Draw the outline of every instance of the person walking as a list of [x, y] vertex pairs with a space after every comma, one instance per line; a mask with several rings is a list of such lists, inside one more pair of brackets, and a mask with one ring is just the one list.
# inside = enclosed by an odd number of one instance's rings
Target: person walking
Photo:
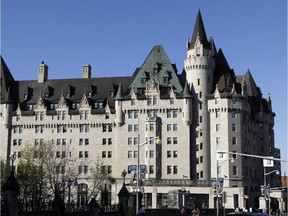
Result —
[[141, 216], [145, 216], [146, 214], [146, 212], [144, 206], [142, 206], [139, 211], [139, 215]]
[[199, 216], [200, 214], [200, 212], [198, 208], [193, 208], [191, 212], [191, 216]]

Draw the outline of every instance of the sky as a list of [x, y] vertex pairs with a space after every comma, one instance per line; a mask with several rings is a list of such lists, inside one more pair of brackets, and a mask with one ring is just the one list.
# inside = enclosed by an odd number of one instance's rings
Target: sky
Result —
[[[163, 45], [172, 63], [176, 63], [179, 73], [182, 73], [186, 51], [187, 38], [191, 38], [198, 10], [201, 12], [207, 36], [214, 38], [217, 49], [221, 48], [230, 66], [235, 71], [236, 75], [243, 75], [249, 69], [257, 85], [261, 88], [264, 98], [271, 94], [273, 110], [276, 114], [275, 121], [275, 146], [281, 149], [281, 158], [287, 160], [288, 156], [287, 138], [287, 0], [243, 0], [239, 1], [223, 0], [214, 1], [196, 0], [147, 0], [143, 1], [131, 0], [120, 1], [116, 0], [26, 0], [1, 0], [1, 54], [16, 80], [37, 80], [37, 67], [40, 62], [45, 61], [49, 68], [48, 79], [82, 78], [82, 64], [88, 64], [92, 65], [92, 77], [131, 76], [137, 67], [142, 65], [154, 45]], [[288, 174], [288, 163], [282, 163], [282, 170]]]

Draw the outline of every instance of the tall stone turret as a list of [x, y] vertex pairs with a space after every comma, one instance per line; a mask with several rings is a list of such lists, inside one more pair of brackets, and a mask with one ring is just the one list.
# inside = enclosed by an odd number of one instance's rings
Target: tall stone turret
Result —
[[197, 151], [197, 157], [198, 159], [202, 158], [200, 163], [198, 163], [196, 168], [197, 172], [197, 179], [205, 180], [209, 180], [211, 178], [210, 165], [210, 127], [209, 112], [208, 112], [206, 95], [211, 93], [213, 89], [213, 74], [215, 67], [215, 61], [213, 57], [213, 53], [215, 52], [215, 47], [214, 43], [208, 42], [205, 31], [200, 11], [198, 13], [191, 41], [187, 43], [187, 55], [184, 64], [185, 69], [186, 73], [186, 79], [189, 85], [193, 87], [196, 94], [196, 100], [198, 113], [198, 122], [196, 138], [196, 144], [200, 146], [199, 151]]
[[122, 126], [124, 123], [124, 116], [122, 106], [122, 101], [124, 97], [123, 88], [122, 90], [122, 85], [120, 82], [116, 97], [115, 98], [115, 107], [116, 113], [115, 122], [117, 126]]
[[186, 83], [183, 92], [183, 99], [184, 97], [183, 104], [183, 120], [187, 126], [190, 125], [191, 125], [193, 116], [192, 115], [192, 99], [193, 97], [191, 91], [189, 90], [189, 86], [187, 82]]
[[11, 90], [11, 88], [9, 87], [7, 92], [6, 97], [4, 101], [3, 112], [3, 123], [6, 128], [9, 128], [11, 125], [12, 118], [13, 104], [14, 103], [13, 96]]

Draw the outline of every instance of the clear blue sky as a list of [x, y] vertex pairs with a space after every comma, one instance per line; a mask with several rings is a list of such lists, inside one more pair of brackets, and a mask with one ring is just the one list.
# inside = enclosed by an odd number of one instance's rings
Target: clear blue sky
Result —
[[[271, 93], [273, 108], [276, 114], [275, 123], [275, 139], [276, 147], [281, 148], [283, 158], [287, 158], [287, 5], [286, 0], [243, 0], [239, 1], [223, 0], [214, 1], [196, 0], [147, 0], [143, 1], [131, 0], [98, 0], [2, 0], [1, 9], [1, 53], [16, 80], [37, 80], [37, 66], [43, 59], [49, 67], [49, 79], [74, 78], [81, 78], [82, 64], [91, 64], [93, 77], [114, 76], [131, 76], [137, 67], [141, 66], [147, 56], [154, 45], [159, 44], [163, 45], [172, 63], [176, 63], [178, 70], [182, 72], [186, 49], [187, 36], [191, 38], [198, 9], [200, 8], [207, 36], [213, 36], [217, 49], [222, 49], [230, 66], [237, 75], [244, 74], [249, 68], [264, 97]], [[287, 167], [286, 163], [281, 165]]]

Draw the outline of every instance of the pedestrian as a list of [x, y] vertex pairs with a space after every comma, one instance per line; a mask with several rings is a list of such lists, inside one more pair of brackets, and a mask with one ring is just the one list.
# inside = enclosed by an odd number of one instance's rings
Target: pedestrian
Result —
[[191, 216], [199, 216], [200, 214], [200, 212], [198, 208], [195, 209], [194, 207], [191, 212]]
[[139, 211], [139, 215], [141, 216], [145, 216], [146, 214], [144, 206], [142, 206]]
[[186, 215], [186, 208], [183, 206], [181, 209], [181, 215]]

